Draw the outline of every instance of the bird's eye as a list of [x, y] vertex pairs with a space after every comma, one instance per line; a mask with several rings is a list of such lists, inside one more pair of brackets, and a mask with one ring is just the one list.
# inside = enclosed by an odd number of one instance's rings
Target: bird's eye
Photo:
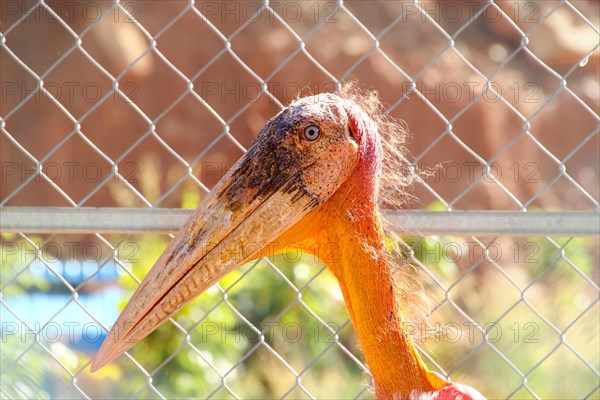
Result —
[[319, 138], [320, 134], [320, 129], [318, 126], [314, 125], [308, 125], [304, 130], [304, 137], [309, 141], [314, 141]]

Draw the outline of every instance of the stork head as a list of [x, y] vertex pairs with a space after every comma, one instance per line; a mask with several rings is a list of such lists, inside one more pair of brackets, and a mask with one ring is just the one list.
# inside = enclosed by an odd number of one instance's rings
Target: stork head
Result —
[[333, 196], [354, 175], [359, 174], [369, 178], [362, 182], [361, 192], [368, 199], [376, 199], [378, 172], [381, 166], [381, 150], [375, 123], [352, 101], [329, 93], [297, 100], [269, 121], [260, 132], [249, 150], [221, 179], [175, 236], [136, 291], [112, 328], [92, 363], [92, 372], [113, 360], [153, 331], [181, 308], [238, 266], [261, 255], [264, 248], [283, 234], [292, 233], [300, 240], [306, 239], [312, 233], [297, 227]]

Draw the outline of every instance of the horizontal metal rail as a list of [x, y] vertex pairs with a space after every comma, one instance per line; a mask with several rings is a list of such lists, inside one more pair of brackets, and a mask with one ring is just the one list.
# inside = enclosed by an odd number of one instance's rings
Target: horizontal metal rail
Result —
[[[600, 214], [596, 211], [537, 211], [529, 212], [507, 211], [454, 211], [450, 212], [409, 210], [385, 210], [386, 220], [400, 233], [426, 235], [502, 235], [525, 236], [583, 236], [598, 235], [600, 228]], [[0, 232], [47, 233], [164, 233], [177, 231], [193, 211], [188, 209], [95, 208], [41, 207], [2, 207], [0, 211]]]

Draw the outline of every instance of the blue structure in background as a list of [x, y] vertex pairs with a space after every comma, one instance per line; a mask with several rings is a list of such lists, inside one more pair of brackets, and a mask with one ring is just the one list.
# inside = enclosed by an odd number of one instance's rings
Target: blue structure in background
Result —
[[[107, 334], [101, 324], [108, 327], [116, 320], [119, 312], [119, 305], [123, 297], [123, 290], [118, 287], [117, 282], [119, 275], [124, 274], [123, 269], [112, 260], [101, 266], [97, 263], [84, 261], [56, 261], [43, 263], [39, 260], [31, 263], [24, 273], [29, 275], [32, 280], [50, 283], [49, 291], [30, 289], [26, 294], [13, 296], [4, 295], [3, 300], [8, 309], [0, 305], [0, 331], [3, 341], [8, 341], [11, 336], [16, 336], [24, 341], [37, 340], [47, 343], [62, 342], [70, 348], [92, 353], [97, 350]], [[74, 294], [65, 284], [59, 276], [75, 288], [85, 282]], [[50, 265], [51, 269], [46, 264]]]

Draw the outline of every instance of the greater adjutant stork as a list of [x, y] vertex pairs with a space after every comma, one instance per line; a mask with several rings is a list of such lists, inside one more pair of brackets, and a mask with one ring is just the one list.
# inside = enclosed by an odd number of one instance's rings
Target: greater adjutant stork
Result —
[[136, 291], [114, 325], [92, 362], [92, 372], [112, 361], [163, 323], [185, 305], [241, 264], [265, 255], [281, 252], [292, 243], [306, 252], [319, 256], [318, 249], [337, 249], [336, 254], [328, 258], [327, 267], [338, 279], [348, 310], [374, 381], [377, 398], [470, 399], [483, 397], [465, 385], [451, 383], [426, 368], [404, 328], [403, 319], [384, 242], [384, 234], [377, 206], [382, 165], [382, 145], [378, 130], [380, 119], [365, 112], [357, 97], [349, 95], [322, 94], [295, 101], [266, 124], [248, 151], [217, 184], [175, 236]]

